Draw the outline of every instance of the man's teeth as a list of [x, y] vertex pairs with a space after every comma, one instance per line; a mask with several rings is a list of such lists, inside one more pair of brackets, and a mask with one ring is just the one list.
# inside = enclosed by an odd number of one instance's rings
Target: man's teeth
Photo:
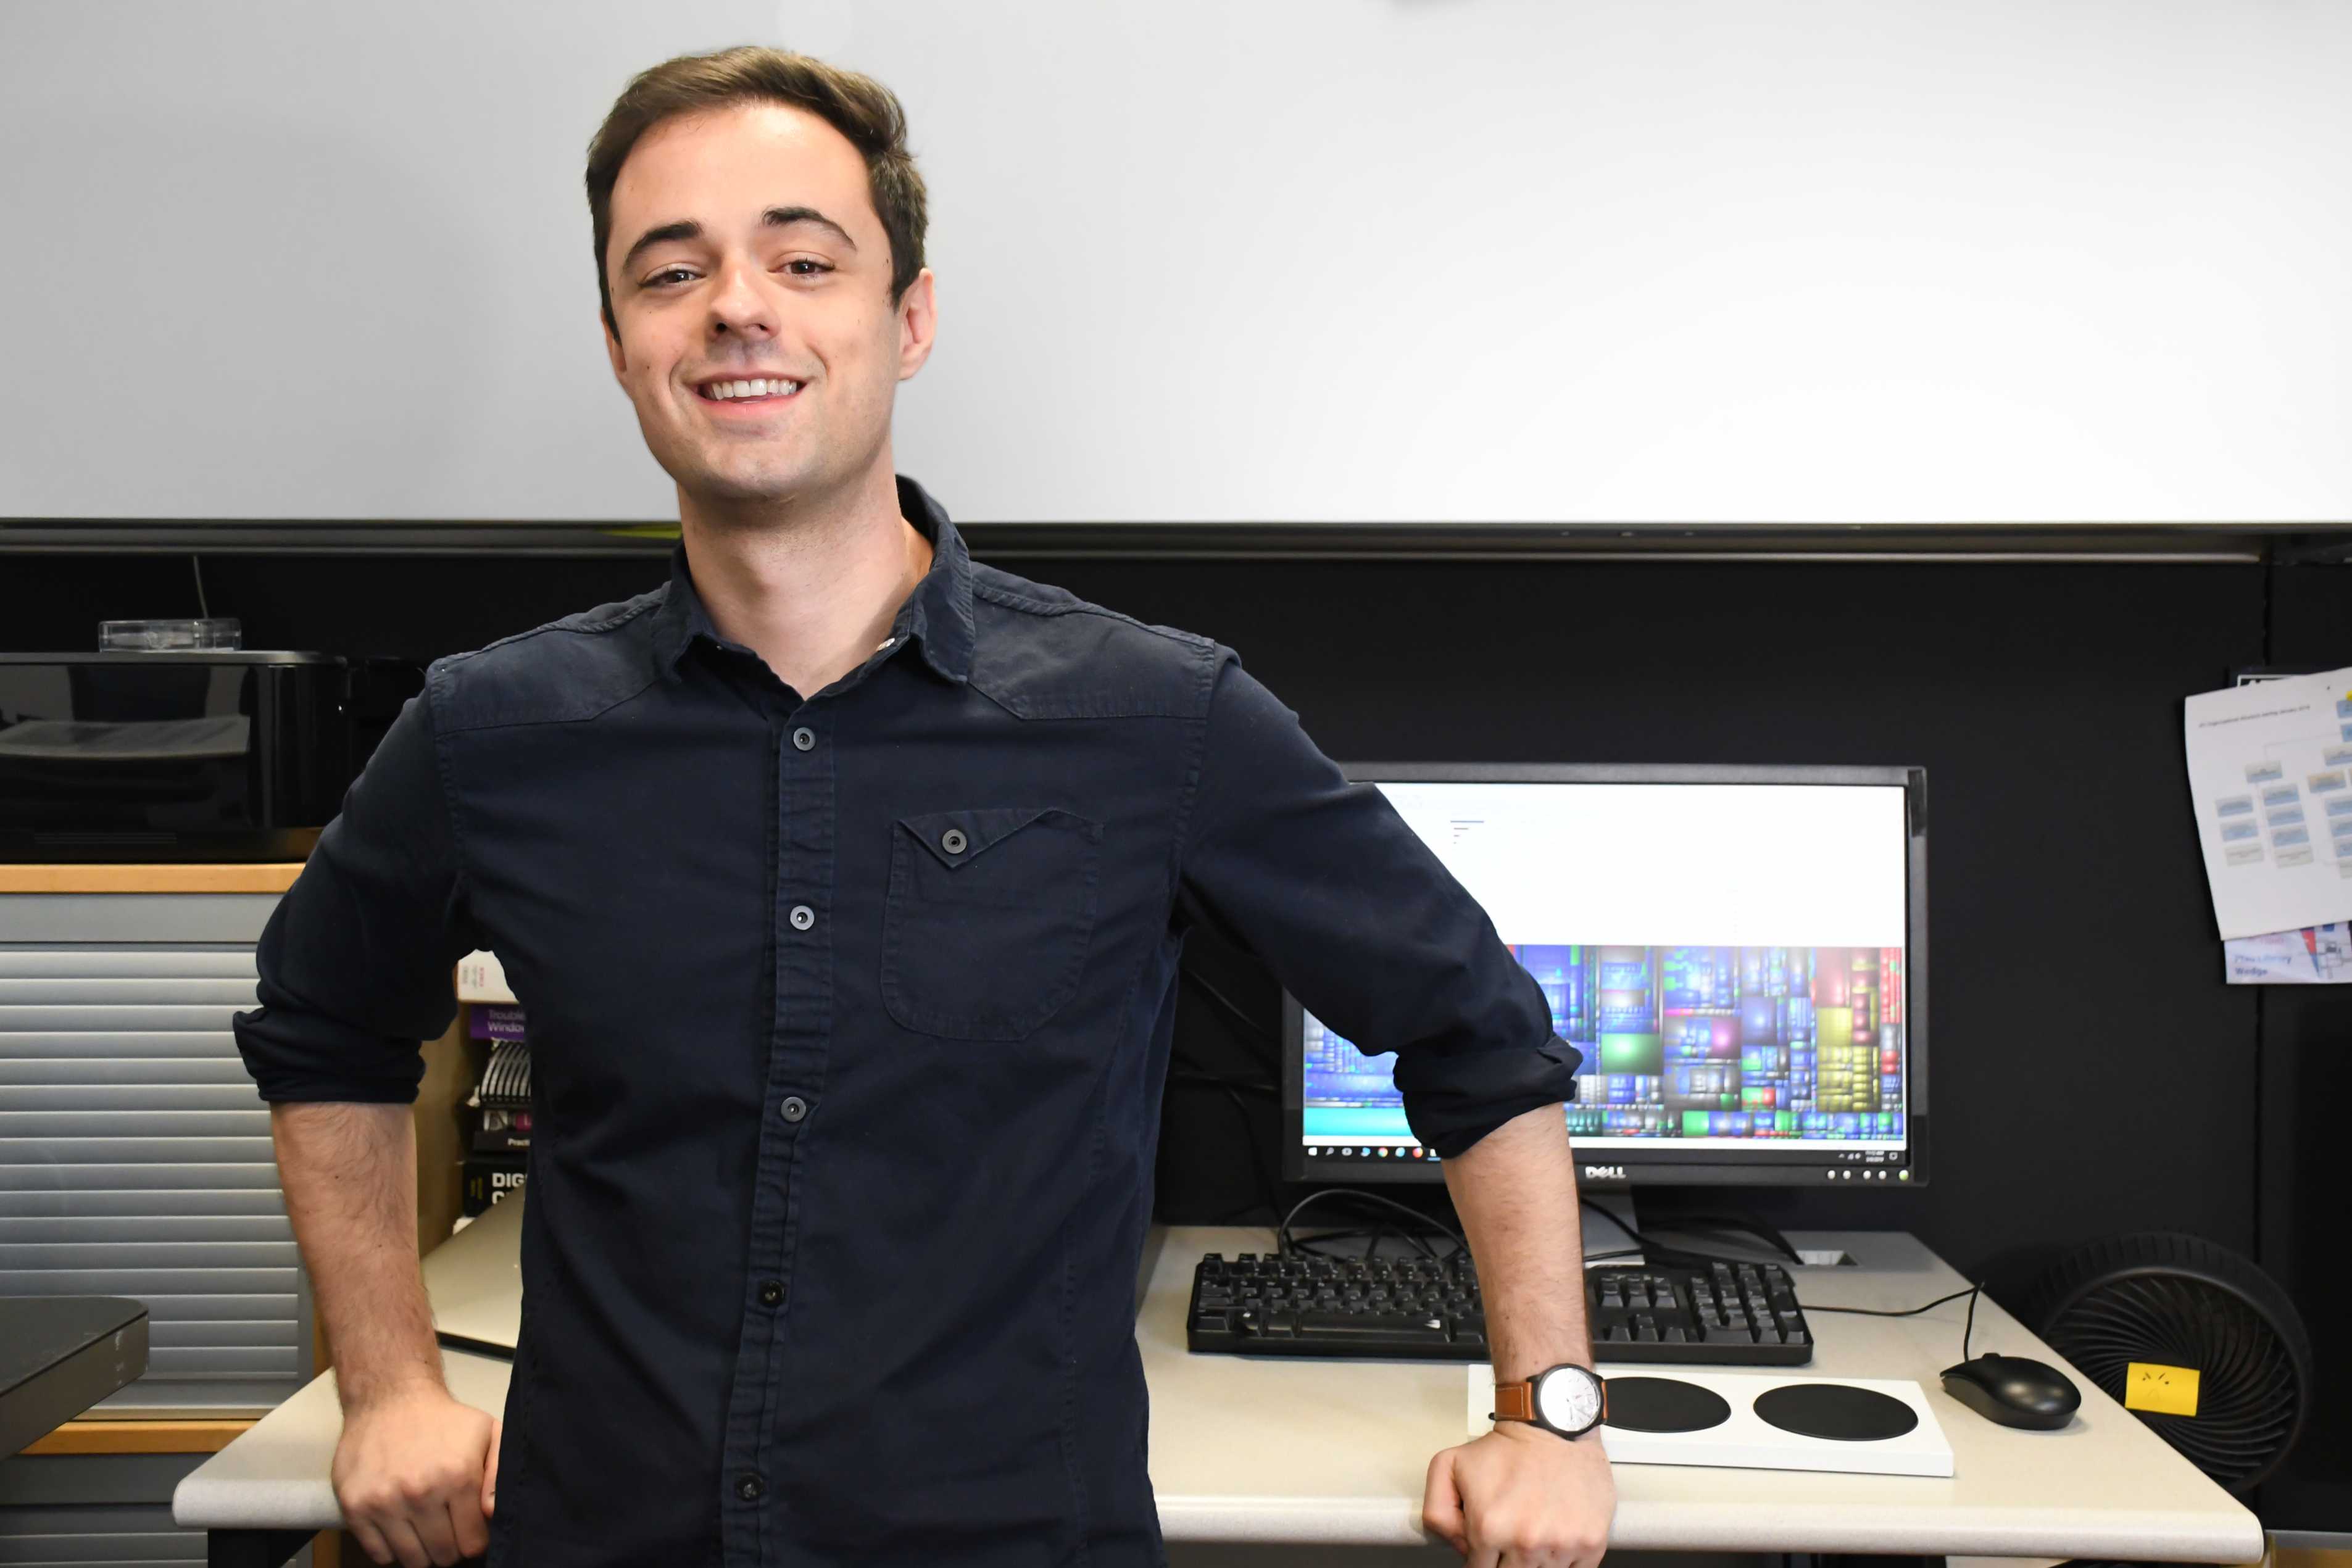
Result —
[[782, 379], [754, 379], [724, 382], [710, 383], [703, 388], [703, 396], [717, 401], [772, 395], [786, 396], [798, 392], [803, 383], [796, 381]]

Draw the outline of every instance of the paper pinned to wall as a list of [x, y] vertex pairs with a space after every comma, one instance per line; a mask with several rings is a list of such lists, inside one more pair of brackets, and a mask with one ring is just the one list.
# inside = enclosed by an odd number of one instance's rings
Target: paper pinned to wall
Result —
[[2232, 940], [2225, 943], [2225, 977], [2228, 984], [2352, 984], [2352, 924], [2339, 923]]
[[2189, 776], [2216, 915], [2222, 937], [2232, 939], [2295, 932], [2352, 918], [2352, 667], [2191, 695], [2185, 704], [2184, 732]]

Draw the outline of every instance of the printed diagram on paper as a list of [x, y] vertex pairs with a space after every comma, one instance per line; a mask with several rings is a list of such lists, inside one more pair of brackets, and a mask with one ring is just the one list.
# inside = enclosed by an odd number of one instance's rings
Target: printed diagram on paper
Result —
[[2340, 923], [2229, 941], [2224, 945], [2226, 981], [2231, 984], [2352, 984], [2352, 925]]
[[2224, 938], [2283, 935], [2301, 945], [2300, 928], [2326, 925], [2352, 916], [2352, 667], [2194, 695], [2186, 700], [2184, 727], [2188, 769], [2217, 919]]

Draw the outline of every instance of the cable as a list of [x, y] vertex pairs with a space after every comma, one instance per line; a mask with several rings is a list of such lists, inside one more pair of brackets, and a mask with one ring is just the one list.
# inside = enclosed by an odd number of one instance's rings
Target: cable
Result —
[[1727, 1210], [1706, 1210], [1652, 1217], [1652, 1224], [1670, 1224], [1673, 1228], [1706, 1230], [1727, 1229], [1757, 1237], [1793, 1263], [1803, 1265], [1804, 1260], [1780, 1231], [1758, 1217]]
[[1976, 1293], [1986, 1287], [1977, 1283], [1964, 1291], [1954, 1291], [1948, 1295], [1940, 1295], [1922, 1307], [1817, 1307], [1811, 1302], [1796, 1302], [1801, 1312], [1849, 1312], [1855, 1316], [1916, 1316], [1948, 1302], [1956, 1302], [1963, 1294], [1969, 1298], [1969, 1312], [1976, 1312]]
[[1294, 1253], [1311, 1257], [1342, 1259], [1354, 1256], [1326, 1250], [1322, 1244], [1353, 1239], [1366, 1236], [1374, 1236], [1374, 1249], [1381, 1236], [1398, 1235], [1413, 1245], [1423, 1256], [1441, 1263], [1445, 1260], [1438, 1258], [1421, 1237], [1410, 1231], [1400, 1230], [1385, 1223], [1378, 1228], [1352, 1228], [1321, 1232], [1310, 1237], [1294, 1238], [1291, 1244]]
[[1180, 979], [1190, 983], [1205, 994], [1252, 1034], [1270, 1043], [1279, 1045], [1276, 1031], [1267, 1028], [1213, 985], [1191, 970], [1179, 966]]
[[[1277, 1252], [1286, 1254], [1292, 1247], [1291, 1226], [1297, 1214], [1314, 1203], [1328, 1197], [1345, 1197], [1374, 1204], [1407, 1217], [1418, 1227], [1441, 1231], [1454, 1242], [1460, 1255], [1468, 1256], [1468, 1243], [1460, 1233], [1442, 1221], [1382, 1196], [1361, 1189], [1346, 1187], [1331, 1187], [1311, 1193], [1296, 1204], [1276, 1227]], [[1436, 1256], [1422, 1243], [1423, 1251], [1433, 1258]]]
[[1341, 1259], [1349, 1255], [1325, 1249], [1323, 1243], [1351, 1240], [1370, 1233], [1364, 1227], [1321, 1232], [1315, 1236], [1294, 1239], [1292, 1245], [1295, 1254], [1307, 1257]]
[[1269, 1215], [1280, 1215], [1279, 1190], [1255, 1133], [1255, 1121], [1242, 1094], [1244, 1089], [1271, 1096], [1275, 1092], [1271, 1086], [1237, 1082], [1192, 1070], [1171, 1068], [1167, 1080], [1171, 1086], [1216, 1089], [1229, 1098], [1242, 1120], [1244, 1137], [1264, 1196], [1265, 1206]]
[[1840, 1312], [1856, 1315], [1899, 1317], [1916, 1315], [1965, 1296], [1972, 1298], [1982, 1288], [1979, 1284], [1945, 1295], [1917, 1307], [1898, 1310], [1867, 1309], [1854, 1307], [1819, 1305], [1803, 1302], [1799, 1303], [1801, 1310], [1807, 1312]]
[[1705, 1267], [1719, 1262], [1734, 1265], [1754, 1263], [1755, 1260], [1707, 1253], [1672, 1246], [1654, 1240], [1634, 1228], [1616, 1215], [1590, 1198], [1580, 1197], [1580, 1207], [1601, 1215], [1627, 1237], [1646, 1258], [1665, 1266]]
[[210, 619], [208, 604], [201, 572], [200, 556], [191, 554], [191, 562], [199, 605], [200, 616]]
[[1963, 1341], [1963, 1361], [1969, 1357], [1972, 1341], [1973, 1317], [1977, 1301], [1986, 1282], [1981, 1280], [1967, 1289], [1952, 1292], [1917, 1307], [1897, 1310], [1870, 1309], [1799, 1303], [1800, 1311], [1806, 1312], [1838, 1312], [1858, 1315], [1901, 1317], [1916, 1315], [1965, 1296], [1969, 1300]]
[[1185, 1058], [1172, 1054], [1167, 1078], [1171, 1083], [1208, 1084], [1230, 1087], [1269, 1097], [1278, 1096], [1280, 1091], [1274, 1083], [1231, 1077], [1207, 1069]]

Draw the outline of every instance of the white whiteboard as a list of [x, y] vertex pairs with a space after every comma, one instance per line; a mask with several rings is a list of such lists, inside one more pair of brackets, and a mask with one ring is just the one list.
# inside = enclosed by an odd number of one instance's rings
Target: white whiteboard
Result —
[[0, 8], [0, 517], [659, 520], [676, 513], [602, 358], [580, 166], [587, 137], [629, 73], [670, 53], [748, 40], [787, 42], [876, 72], [903, 95], [931, 187], [943, 326], [935, 361], [900, 397], [898, 459], [967, 521], [2332, 522], [2352, 518], [2352, 6], [2324, 0], [829, 0], [824, 4], [402, 0], [398, 5], [21, 1]]

